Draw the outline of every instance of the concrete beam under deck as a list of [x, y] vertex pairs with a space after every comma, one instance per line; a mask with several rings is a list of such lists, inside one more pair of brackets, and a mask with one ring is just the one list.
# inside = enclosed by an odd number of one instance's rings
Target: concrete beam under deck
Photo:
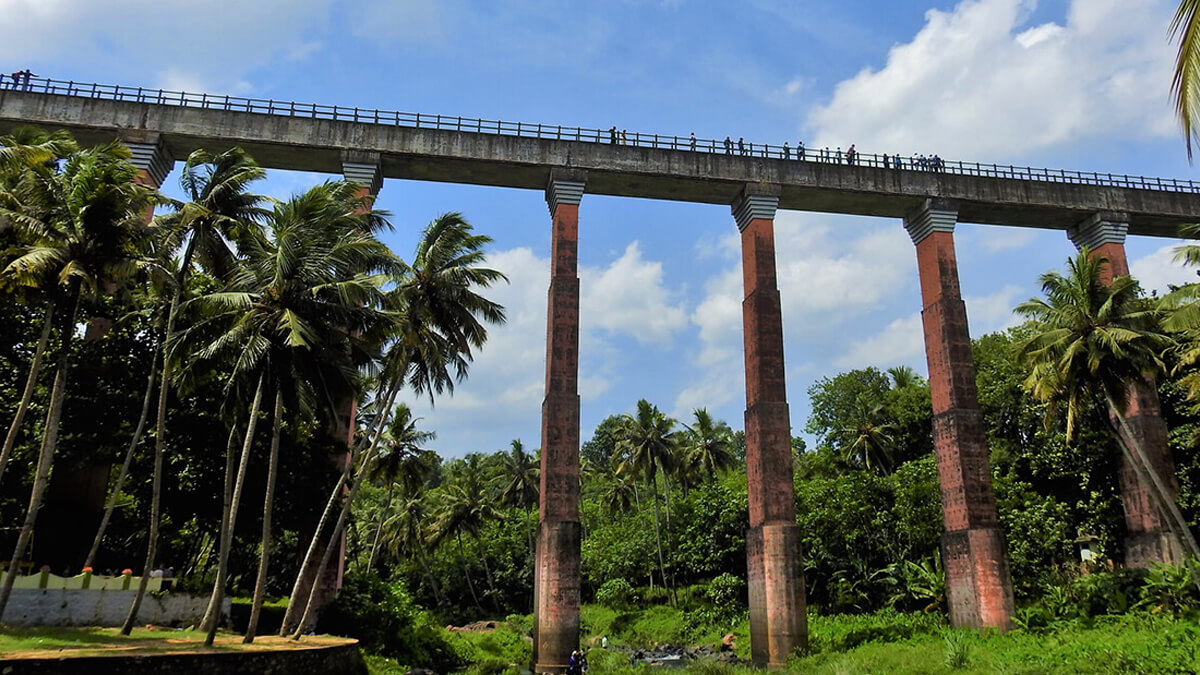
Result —
[[902, 218], [931, 198], [955, 200], [961, 222], [1064, 230], [1100, 211], [1127, 214], [1130, 234], [1173, 237], [1181, 224], [1200, 222], [1200, 194], [869, 167], [568, 140], [559, 140], [220, 110], [5, 90], [0, 91], [0, 134], [20, 124], [67, 129], [83, 143], [106, 142], [117, 136], [131, 141], [159, 137], [174, 157], [183, 158], [198, 147], [218, 151], [240, 144], [265, 167], [340, 174], [343, 150], [379, 152], [383, 177], [543, 190], [553, 169], [586, 169], [589, 193], [729, 205], [749, 182], [780, 185], [779, 209]]

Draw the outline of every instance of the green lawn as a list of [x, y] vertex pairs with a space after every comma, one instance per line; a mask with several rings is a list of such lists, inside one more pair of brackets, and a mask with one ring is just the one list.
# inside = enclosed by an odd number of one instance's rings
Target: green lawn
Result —
[[[168, 628], [149, 629], [145, 628], [135, 629], [130, 636], [121, 636], [117, 628], [32, 627], [28, 628], [0, 627], [0, 652], [5, 659], [71, 655], [84, 656], [124, 653], [153, 653], [182, 652], [209, 649], [203, 646], [205, 634], [198, 631], [176, 630]], [[240, 650], [291, 649], [342, 643], [345, 639], [326, 636], [306, 637], [301, 643], [295, 643], [273, 635], [258, 637], [252, 645], [243, 645], [239, 634], [219, 633], [213, 649], [225, 651]]]
[[[1005, 634], [950, 631], [932, 620], [927, 622], [919, 615], [870, 615], [859, 617], [812, 617], [813, 645], [821, 652], [795, 660], [785, 672], [824, 675], [978, 673], [1035, 674], [1080, 673], [1200, 673], [1200, 620], [1142, 614], [1097, 618], [1089, 624], [1065, 621], [1049, 629], [1032, 633], [1016, 631]], [[472, 675], [514, 675], [527, 665], [528, 651], [483, 649], [475, 653], [476, 662], [463, 672]], [[597, 675], [650, 675], [661, 670], [629, 665], [627, 654], [616, 649], [603, 650], [593, 646], [589, 653], [590, 670]], [[762, 673], [753, 669], [709, 662], [668, 671], [685, 675], [730, 675]], [[388, 659], [368, 656], [368, 666], [375, 675], [402, 675], [407, 669]], [[495, 633], [455, 637], [456, 641], [509, 643], [503, 629]], [[653, 611], [628, 627], [632, 634], [664, 619]], [[612, 628], [616, 618], [589, 612], [599, 625]], [[890, 632], [881, 629], [889, 620], [903, 628]], [[739, 642], [739, 653], [746, 648]]]

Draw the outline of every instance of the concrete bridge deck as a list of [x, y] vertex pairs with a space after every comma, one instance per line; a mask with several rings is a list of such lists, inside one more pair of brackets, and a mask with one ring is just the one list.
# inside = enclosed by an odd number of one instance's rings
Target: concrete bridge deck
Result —
[[1098, 212], [1112, 212], [1129, 223], [1129, 234], [1175, 237], [1180, 224], [1200, 222], [1200, 184], [1182, 180], [946, 161], [940, 171], [920, 170], [906, 157], [904, 169], [885, 168], [882, 156], [860, 154], [856, 166], [822, 159], [817, 150], [808, 149], [804, 162], [780, 146], [750, 143], [745, 154], [726, 151], [723, 142], [638, 133], [614, 144], [608, 130], [472, 119], [34, 79], [27, 87], [0, 89], [0, 134], [22, 124], [69, 130], [83, 143], [104, 142], [118, 136], [128, 141], [161, 141], [177, 160], [199, 147], [217, 151], [239, 144], [266, 167], [340, 174], [348, 153], [356, 161], [378, 161], [383, 177], [544, 190], [552, 168], [587, 170], [587, 193], [730, 205], [748, 182], [780, 185], [780, 209], [902, 218], [932, 197], [956, 201], [961, 222], [1059, 229], [1067, 229]]

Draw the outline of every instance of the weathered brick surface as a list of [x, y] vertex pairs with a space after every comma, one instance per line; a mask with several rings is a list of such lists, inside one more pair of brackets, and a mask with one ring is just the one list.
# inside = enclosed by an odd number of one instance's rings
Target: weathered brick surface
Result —
[[934, 443], [942, 495], [945, 529], [943, 549], [951, 623], [956, 626], [1008, 628], [1013, 610], [1013, 598], [1001, 534], [997, 527], [997, 517], [981, 414], [978, 405], [966, 309], [960, 294], [952, 232], [933, 231], [916, 245], [923, 305], [922, 313], [932, 402]]
[[744, 292], [743, 311], [747, 406], [745, 414], [747, 477], [749, 488], [750, 529], [747, 534], [747, 554], [752, 653], [756, 665], [782, 668], [791, 654], [807, 647], [805, 591], [799, 532], [795, 522], [795, 511], [789, 412], [786, 397], [781, 308], [776, 276], [773, 219], [758, 218], [750, 220], [742, 231]]
[[552, 257], [547, 320], [545, 397], [542, 408], [540, 518], [535, 565], [533, 666], [536, 673], [564, 673], [571, 653], [578, 647], [580, 596], [579, 450], [580, 432], [578, 382], [579, 318], [579, 281], [577, 276], [578, 204], [560, 203], [552, 199]]
[[579, 615], [581, 572], [580, 564], [581, 524], [576, 521], [542, 521], [539, 526], [535, 572], [535, 598], [534, 673], [565, 673], [571, 652], [578, 648], [580, 621]]
[[[1125, 564], [1131, 567], [1147, 567], [1154, 562], [1178, 563], [1183, 560], [1183, 553], [1179, 551], [1167, 524], [1151, 499], [1150, 489], [1123, 453], [1118, 476], [1127, 531], [1125, 545]], [[1175, 478], [1175, 468], [1169, 445], [1168, 429], [1162, 417], [1157, 392], [1152, 381], [1147, 384], [1131, 387], [1125, 419], [1134, 440], [1140, 442], [1153, 470], [1157, 472], [1169, 492], [1169, 499], [1178, 499], [1178, 485]], [[1102, 283], [1111, 284], [1115, 276], [1125, 276], [1129, 274], [1124, 244], [1109, 242], [1094, 248], [1092, 256], [1105, 258], [1109, 263], [1101, 268]]]

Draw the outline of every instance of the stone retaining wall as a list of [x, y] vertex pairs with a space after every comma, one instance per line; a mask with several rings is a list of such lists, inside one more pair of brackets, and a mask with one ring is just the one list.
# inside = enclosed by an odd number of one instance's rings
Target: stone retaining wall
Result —
[[[28, 589], [14, 589], [4, 615], [4, 624], [16, 626], [122, 626], [137, 590]], [[157, 595], [147, 593], [140, 609], [137, 623], [167, 626], [198, 624], [209, 603], [209, 596], [169, 593]], [[228, 620], [231, 606], [231, 599], [225, 598], [222, 611], [223, 622]]]

